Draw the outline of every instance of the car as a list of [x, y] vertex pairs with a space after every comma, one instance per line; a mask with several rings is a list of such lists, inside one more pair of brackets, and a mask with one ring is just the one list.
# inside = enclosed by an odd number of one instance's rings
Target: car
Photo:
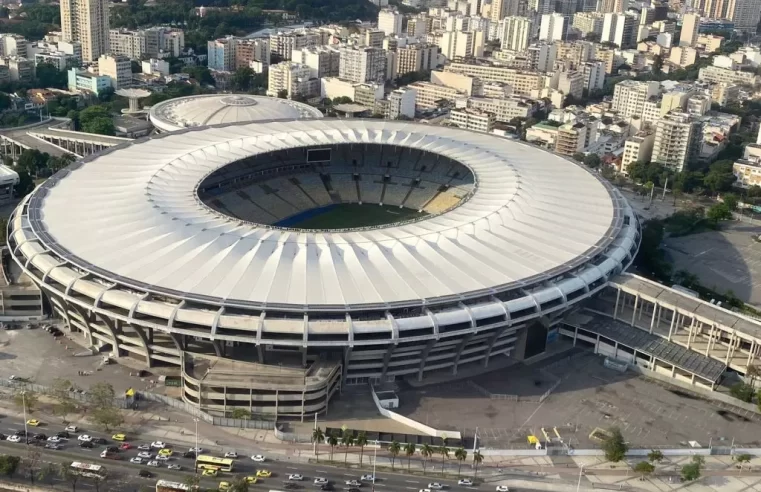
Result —
[[11, 435], [13, 436], [8, 436], [5, 441], [17, 443], [22, 441], [22, 437], [18, 435]]
[[97, 437], [92, 439], [92, 442], [96, 444], [107, 444], [108, 442], [105, 438], [101, 438]]
[[226, 481], [221, 481], [219, 484], [218, 490], [221, 491], [228, 491], [231, 487], [231, 483]]
[[79, 430], [78, 426], [74, 425], [69, 425], [64, 429], [66, 432], [77, 433]]
[[170, 457], [163, 455], [157, 455], [155, 459], [158, 461], [165, 462], [169, 461], [170, 459]]
[[334, 486], [330, 483], [328, 483], [321, 485], [320, 488], [321, 491], [332, 491], [334, 490]]
[[431, 492], [431, 489], [427, 489], [428, 488], [424, 489], [420, 489], [419, 492]]
[[183, 458], [195, 458], [197, 454], [191, 451], [187, 451], [182, 454]]
[[117, 433], [111, 436], [113, 440], [123, 442], [121, 441], [126, 441], [127, 436], [123, 433]]
[[250, 458], [255, 462], [264, 462], [266, 458], [262, 455], [254, 455]]
[[94, 439], [92, 437], [86, 434], [83, 434], [77, 437], [78, 441], [86, 442], [90, 442]]
[[508, 486], [504, 485], [500, 485], [496, 487], [496, 492], [507, 492], [509, 491]]
[[147, 462], [147, 466], [154, 467], [159, 467], [160, 465], [159, 461], [155, 460], [152, 460]]
[[25, 423], [28, 425], [34, 427], [40, 426], [42, 422], [36, 419], [30, 419]]
[[300, 474], [289, 474], [288, 476], [288, 480], [291, 481], [302, 481], [304, 477]]
[[132, 449], [133, 446], [129, 443], [122, 443], [119, 447], [120, 450], [127, 450]]
[[0, 433], [0, 441], [5, 440], [6, 440], [8, 436], [4, 434]]
[[474, 484], [474, 482], [472, 480], [468, 479], [461, 479], [459, 480], [458, 481], [458, 485], [463, 486], [473, 486]]
[[214, 477], [218, 476], [218, 470], [214, 469], [204, 469], [202, 473], [202, 476], [207, 477]]
[[83, 448], [87, 448], [90, 449], [94, 448], [94, 445], [92, 441], [81, 441], [80, 443], [79, 441], [79, 446]]
[[110, 458], [108, 457], [114, 454], [114, 453], [109, 451], [108, 449], [101, 451], [100, 456], [102, 458]]
[[182, 470], [182, 466], [177, 464], [168, 464], [167, 467], [167, 469], [174, 470]]
[[51, 442], [52, 443], [46, 443], [44, 447], [47, 449], [58, 450], [62, 449], [62, 446], [59, 444]]
[[353, 479], [354, 480], [346, 480], [345, 483], [347, 486], [354, 487], [361, 487], [362, 485], [362, 483], [358, 481]]
[[323, 485], [329, 483], [329, 481], [327, 478], [323, 477], [316, 477], [314, 480], [314, 485]]
[[43, 433], [38, 433], [33, 436], [33, 439], [38, 440], [47, 440], [47, 435]]
[[444, 488], [445, 487], [441, 484], [436, 482], [432, 483], [429, 483], [427, 488], [433, 490], [440, 490]]
[[53, 443], [57, 443], [62, 441], [62, 439], [60, 437], [56, 436], [52, 436], [47, 438], [47, 441]]
[[238, 456], [237, 452], [233, 451], [229, 451], [224, 453], [224, 458], [228, 458], [237, 459], [238, 457]]
[[375, 480], [375, 479], [374, 475], [370, 474], [366, 474], [361, 476], [360, 480], [365, 481], [369, 481], [371, 482]]
[[110, 446], [106, 448], [106, 451], [113, 453], [117, 453], [119, 452], [119, 448], [115, 446]]
[[138, 445], [137, 448], [139, 450], [150, 450], [152, 449], [150, 445], [146, 444], [140, 444], [142, 445]]
[[164, 448], [160, 450], [159, 450], [157, 454], [159, 456], [163, 456], [168, 458], [168, 457], [172, 456], [173, 452], [173, 450], [168, 448]]
[[140, 470], [138, 474], [141, 478], [153, 478], [154, 474], [151, 472], [147, 470]]
[[157, 448], [161, 449], [166, 447], [166, 444], [162, 441], [155, 441], [151, 443], [151, 448]]
[[262, 478], [266, 478], [271, 477], [272, 473], [268, 470], [262, 469], [263, 470], [257, 470], [256, 475], [256, 476]]
[[141, 458], [148, 459], [152, 459], [153, 457], [152, 453], [143, 451], [138, 453], [138, 457]]
[[139, 457], [134, 457], [130, 459], [130, 463], [137, 464], [143, 464], [143, 459]]
[[245, 479], [247, 483], [252, 484], [256, 484], [258, 480], [259, 479], [255, 476], [246, 476]]
[[[204, 452], [204, 449], [199, 447], [195, 448], [189, 448], [189, 452], [194, 452], [192, 453], [200, 454]], [[160, 447], [164, 447], [166, 446], [162, 446]]]
[[56, 433], [56, 437], [63, 439], [67, 439], [70, 438], [70, 435], [68, 431], [63, 431]]

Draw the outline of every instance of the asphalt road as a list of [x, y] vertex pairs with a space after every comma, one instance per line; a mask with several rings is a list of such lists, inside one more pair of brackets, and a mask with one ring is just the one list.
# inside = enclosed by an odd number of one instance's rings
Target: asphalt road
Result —
[[[134, 436], [128, 436], [127, 442], [133, 445], [133, 449], [120, 451], [118, 460], [101, 458], [100, 453], [107, 447], [121, 444], [112, 439], [110, 434], [81, 428], [77, 434], [72, 434], [70, 439], [61, 443], [63, 448], [57, 451], [34, 446], [41, 453], [42, 461], [59, 463], [78, 460], [103, 465], [109, 472], [108, 488], [101, 485], [100, 489], [128, 491], [139, 490], [142, 486], [154, 484], [157, 478], [182, 482], [193, 473], [194, 462], [193, 458], [183, 458], [182, 453], [188, 450], [188, 445], [177, 445], [167, 442], [167, 446], [174, 450], [174, 454], [168, 464], [179, 464], [183, 470], [169, 470], [164, 463], [159, 468], [129, 463], [129, 459], [137, 456], [140, 451], [136, 447], [141, 444], [151, 444]], [[222, 480], [232, 481], [235, 477], [254, 475], [258, 469], [266, 469], [272, 473], [272, 477], [259, 479], [257, 483], [250, 486], [252, 490], [284, 490], [283, 483], [290, 474], [301, 474], [305, 479], [299, 484], [304, 490], [315, 491], [320, 489], [312, 484], [316, 477], [327, 477], [337, 490], [349, 489], [346, 480], [359, 480], [362, 473], [371, 473], [372, 453], [366, 451], [364, 471], [319, 464], [308, 464], [275, 460], [268, 457], [264, 463], [253, 462], [248, 455], [243, 455], [244, 450], [238, 450], [239, 456], [231, 473], [220, 473], [217, 478], [203, 478], [202, 487], [215, 488]], [[381, 472], [376, 473], [375, 491], [384, 492], [397, 492], [418, 491], [427, 487], [429, 482], [440, 482], [447, 490], [458, 491], [474, 490], [494, 491], [496, 483], [489, 483], [473, 488], [458, 486], [456, 481], [438, 478], [433, 473], [427, 477]], [[25, 442], [15, 443], [0, 440], [0, 453], [26, 457], [29, 451]], [[9, 435], [24, 428], [24, 421], [5, 416], [0, 421], [0, 432]], [[105, 438], [109, 444], [96, 445], [91, 449], [79, 447], [77, 437], [81, 434]], [[63, 430], [63, 424], [44, 424], [38, 427], [28, 427], [30, 436], [36, 433], [44, 433], [49, 437]], [[96, 490], [90, 480], [82, 478], [76, 488]], [[154, 476], [151, 480], [138, 477], [139, 470], [150, 470]], [[369, 492], [372, 488], [372, 483], [364, 482], [361, 490]], [[335, 459], [340, 461], [341, 453], [336, 449]], [[405, 466], [402, 460], [398, 466]]]

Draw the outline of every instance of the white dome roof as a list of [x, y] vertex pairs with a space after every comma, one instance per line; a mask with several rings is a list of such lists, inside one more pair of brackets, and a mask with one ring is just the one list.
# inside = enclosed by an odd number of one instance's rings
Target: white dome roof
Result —
[[232, 123], [239, 123], [285, 119], [293, 120], [319, 118], [323, 116], [319, 110], [308, 105], [291, 100], [242, 94], [214, 94], [212, 95], [199, 95], [177, 98], [162, 102], [152, 107], [150, 111], [150, 121], [159, 129], [165, 132], [175, 131], [183, 128]]

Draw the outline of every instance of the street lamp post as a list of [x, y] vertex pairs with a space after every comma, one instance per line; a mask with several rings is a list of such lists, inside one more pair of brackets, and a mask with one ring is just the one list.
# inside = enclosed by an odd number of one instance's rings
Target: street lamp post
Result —
[[373, 464], [372, 487], [371, 492], [375, 492], [375, 480], [377, 456], [377, 451], [380, 444], [380, 442], [379, 441], [375, 441]]
[[24, 422], [25, 438], [25, 442], [28, 446], [29, 442], [28, 435], [28, 430], [27, 417], [26, 408], [25, 397], [26, 391], [22, 390], [21, 392], [22, 400], [23, 416]]
[[194, 463], [194, 469], [197, 474], [197, 464], [199, 448], [198, 445], [198, 423], [199, 419], [198, 418], [194, 418], [195, 426], [195, 436]]
[[580, 488], [580, 484], [583, 473], [584, 465], [583, 463], [580, 468], [578, 480], [577, 485], [576, 492], [579, 492]]

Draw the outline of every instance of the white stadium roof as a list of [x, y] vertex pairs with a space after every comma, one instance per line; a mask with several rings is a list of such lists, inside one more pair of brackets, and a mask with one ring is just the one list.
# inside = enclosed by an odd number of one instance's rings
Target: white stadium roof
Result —
[[[625, 254], [635, 242], [621, 243], [624, 212], [630, 209], [622, 197], [588, 171], [563, 158], [516, 141], [450, 128], [384, 120], [325, 119], [232, 125], [182, 131], [119, 147], [83, 161], [53, 177], [36, 191], [29, 202], [28, 223], [45, 248], [53, 250], [63, 259], [110, 281], [146, 291], [219, 304], [247, 306], [343, 306], [400, 305], [425, 299], [460, 299], [539, 284], [592, 262], [593, 257], [615, 246]], [[298, 231], [248, 223], [214, 212], [199, 200], [195, 187], [210, 173], [243, 157], [282, 149], [331, 145], [343, 143], [367, 143], [406, 146], [446, 156], [468, 166], [477, 178], [473, 195], [453, 210], [409, 223], [338, 232]], [[37, 247], [21, 246], [31, 254]]]
[[220, 124], [241, 123], [269, 120], [288, 119], [323, 118], [322, 112], [306, 104], [285, 99], [241, 94], [213, 94], [211, 95], [196, 95], [167, 100], [153, 106], [150, 111], [150, 120], [160, 131], [169, 132], [185, 128]]

